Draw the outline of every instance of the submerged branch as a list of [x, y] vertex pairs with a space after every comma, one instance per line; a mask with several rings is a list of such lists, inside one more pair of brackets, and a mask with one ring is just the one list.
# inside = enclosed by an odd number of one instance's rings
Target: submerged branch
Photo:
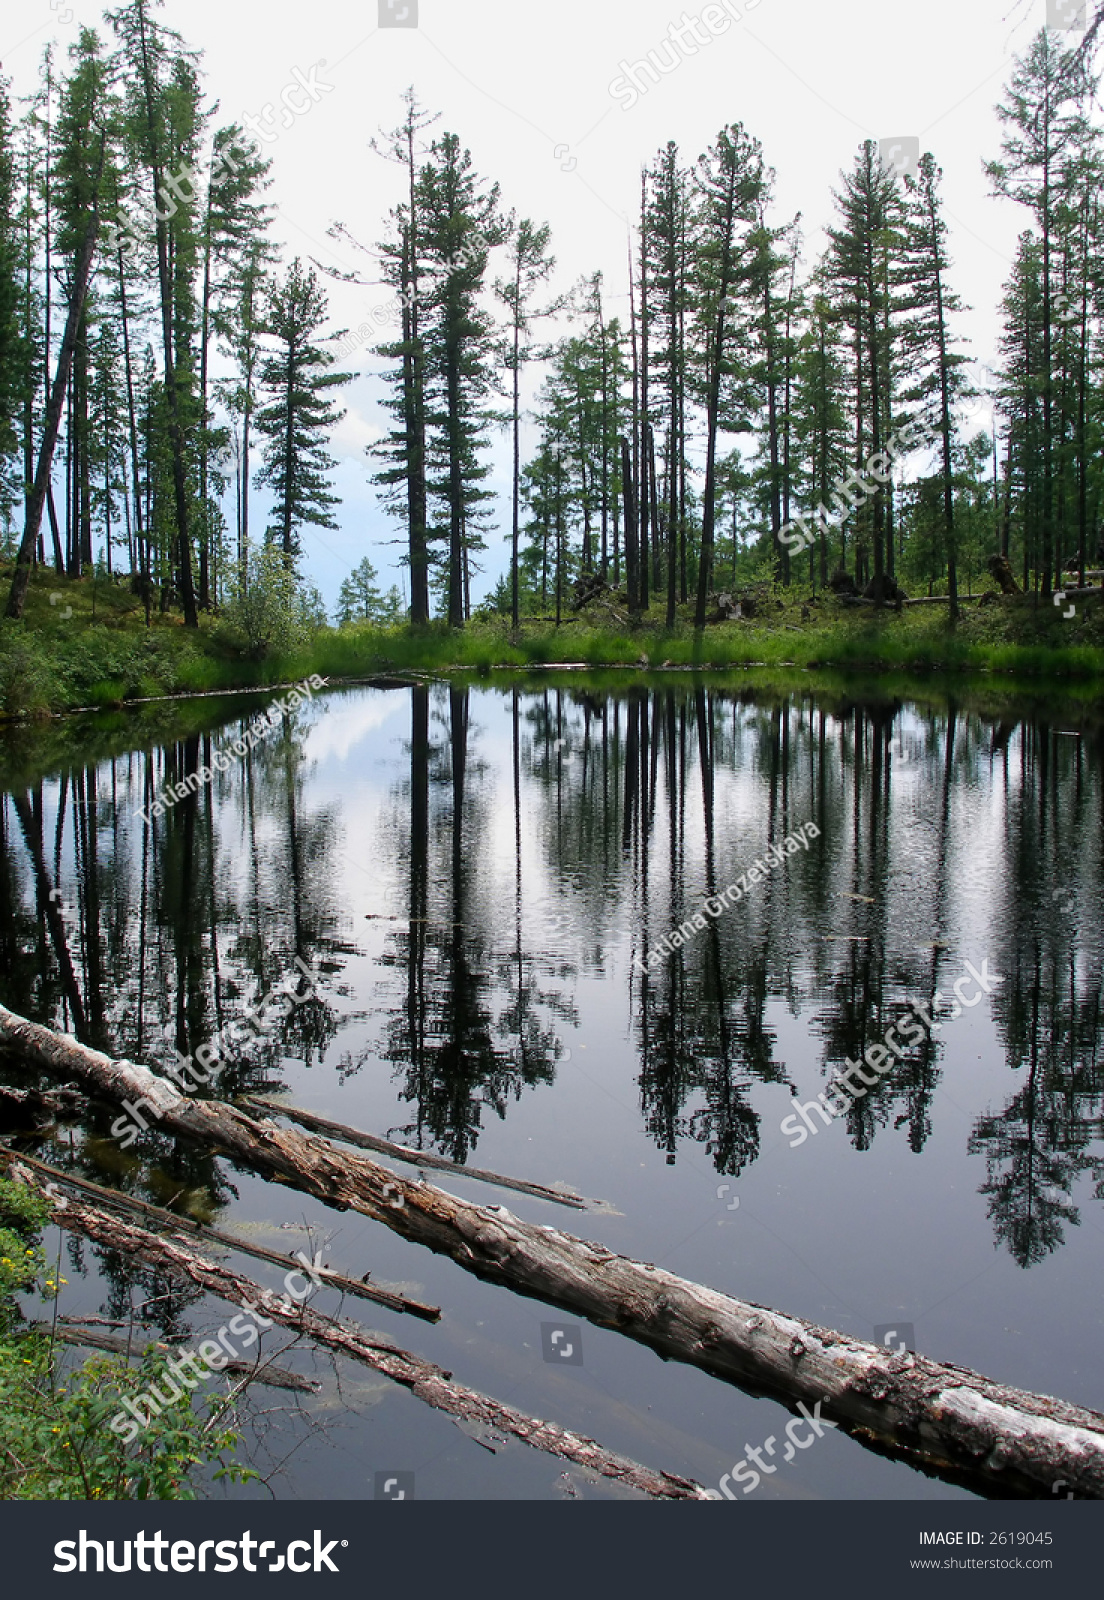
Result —
[[[55, 1340], [69, 1345], [93, 1349], [120, 1356], [142, 1356], [149, 1350], [160, 1350], [171, 1355], [175, 1347], [158, 1342], [136, 1349], [125, 1339], [117, 1335], [106, 1334], [93, 1327], [59, 1321], [58, 1325], [30, 1324], [31, 1330], [51, 1335]], [[224, 1369], [227, 1375], [272, 1387], [304, 1393], [317, 1393], [320, 1387], [318, 1383], [293, 1372], [266, 1362], [257, 1364], [229, 1359]]]
[[[19, 1159], [46, 1176], [87, 1194], [112, 1207], [139, 1212], [156, 1220], [176, 1233], [191, 1233], [203, 1241], [214, 1243], [284, 1268], [297, 1268], [296, 1258], [243, 1240], [238, 1236], [167, 1210], [134, 1196], [110, 1189], [52, 1166], [20, 1152]], [[315, 1270], [330, 1286], [350, 1295], [371, 1301], [395, 1312], [411, 1314], [429, 1322], [440, 1321], [440, 1308], [369, 1284], [363, 1279], [355, 1279], [326, 1266], [318, 1266]], [[0, 1144], [0, 1162], [11, 1157]]]
[[379, 1153], [399, 1161], [424, 1168], [451, 1172], [464, 1177], [509, 1189], [575, 1209], [585, 1210], [598, 1204], [537, 1183], [505, 1176], [483, 1169], [464, 1165], [434, 1153], [413, 1149], [324, 1118], [315, 1113], [291, 1106], [273, 1097], [250, 1095], [242, 1097], [241, 1103], [277, 1113], [287, 1119], [326, 1137]]
[[1104, 1499], [1104, 1415], [1075, 1405], [1011, 1388], [971, 1371], [908, 1352], [898, 1353], [718, 1292], [553, 1228], [520, 1221], [504, 1208], [472, 1205], [424, 1181], [404, 1180], [366, 1156], [340, 1151], [322, 1139], [255, 1119], [221, 1102], [193, 1101], [143, 1067], [110, 1058], [0, 1008], [0, 1039], [46, 1070], [77, 1078], [100, 1096], [121, 1103], [136, 1095], [173, 1132], [221, 1149], [257, 1173], [297, 1187], [334, 1207], [354, 1209], [452, 1260], [474, 1275], [586, 1318], [751, 1392], [769, 1395], [790, 1408], [821, 1402], [832, 1421], [868, 1447], [982, 1494], [1000, 1497], [1049, 1497], [1058, 1480], [1074, 1495]]
[[689, 1479], [653, 1470], [606, 1450], [594, 1440], [529, 1415], [457, 1383], [443, 1369], [352, 1324], [337, 1321], [302, 1304], [293, 1306], [253, 1281], [200, 1254], [188, 1242], [153, 1233], [83, 1200], [66, 1199], [64, 1205], [45, 1191], [28, 1167], [14, 1160], [11, 1169], [14, 1177], [43, 1196], [54, 1209], [53, 1220], [65, 1229], [102, 1244], [247, 1311], [260, 1311], [263, 1318], [290, 1328], [314, 1344], [363, 1363], [410, 1390], [420, 1400], [451, 1415], [518, 1438], [530, 1446], [592, 1470], [656, 1499], [705, 1499], [706, 1491]]

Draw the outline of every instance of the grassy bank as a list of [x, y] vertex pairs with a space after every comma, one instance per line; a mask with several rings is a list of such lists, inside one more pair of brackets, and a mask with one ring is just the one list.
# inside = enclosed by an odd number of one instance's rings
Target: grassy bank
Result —
[[670, 629], [646, 616], [636, 628], [599, 627], [589, 616], [566, 616], [560, 628], [543, 621], [526, 623], [516, 636], [501, 619], [479, 620], [460, 633], [436, 624], [422, 631], [365, 627], [323, 631], [296, 655], [251, 659], [217, 623], [188, 632], [175, 620], [154, 616], [148, 629], [139, 600], [121, 587], [101, 580], [72, 582], [46, 573], [35, 578], [23, 621], [0, 623], [0, 712], [9, 718], [41, 716], [79, 708], [110, 708], [160, 696], [204, 693], [285, 683], [315, 672], [334, 679], [361, 679], [382, 672], [520, 669], [573, 665], [601, 668], [742, 670], [750, 667], [824, 669], [850, 674], [1000, 674], [1017, 680], [1092, 683], [1104, 677], [1104, 605], [1089, 601], [1072, 620], [1029, 600], [1004, 600], [985, 607], [970, 605], [953, 629], [942, 607], [913, 607], [901, 613], [843, 609], [833, 598], [808, 603], [800, 597], [774, 596], [756, 620], [722, 623], [697, 633], [686, 619]]

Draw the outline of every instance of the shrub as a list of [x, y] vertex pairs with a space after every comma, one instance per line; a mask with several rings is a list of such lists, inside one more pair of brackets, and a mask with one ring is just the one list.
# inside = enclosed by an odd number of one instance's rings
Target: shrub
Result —
[[244, 572], [237, 571], [230, 587], [230, 598], [223, 612], [223, 629], [240, 642], [254, 659], [259, 660], [270, 654], [287, 655], [306, 647], [326, 624], [325, 608], [315, 585], [302, 583], [274, 546], [249, 547]]
[[128, 1445], [109, 1426], [125, 1398], [139, 1396], [153, 1384], [165, 1382], [168, 1352], [150, 1349], [134, 1367], [121, 1357], [97, 1356], [71, 1371], [62, 1371], [55, 1345], [49, 1334], [27, 1326], [17, 1296], [39, 1289], [45, 1301], [53, 1303], [66, 1281], [49, 1270], [39, 1237], [48, 1213], [42, 1200], [22, 1185], [0, 1179], [0, 1499], [195, 1499], [192, 1475], [200, 1468], [214, 1469], [214, 1476], [241, 1480], [258, 1476], [225, 1456], [238, 1441], [238, 1433], [226, 1423], [226, 1401], [211, 1394], [196, 1411], [185, 1401], [167, 1407]]
[[0, 710], [9, 715], [47, 715], [54, 701], [56, 683], [53, 665], [46, 654], [18, 625], [4, 624], [0, 630]]

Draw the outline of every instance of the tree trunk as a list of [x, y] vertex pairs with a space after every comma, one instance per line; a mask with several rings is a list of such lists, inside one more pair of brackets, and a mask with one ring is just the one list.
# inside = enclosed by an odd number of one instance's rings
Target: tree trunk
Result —
[[76, 263], [68, 316], [59, 354], [56, 373], [47, 411], [34, 482], [27, 504], [25, 527], [19, 550], [5, 615], [16, 620], [22, 616], [48, 488], [63, 406], [65, 402], [77, 339], [82, 320], [89, 287], [99, 225], [98, 213], [93, 209]]
[[356, 1210], [452, 1260], [481, 1279], [557, 1306], [752, 1392], [769, 1395], [788, 1407], [823, 1404], [832, 1422], [878, 1453], [903, 1460], [934, 1476], [995, 1497], [1047, 1498], [1060, 1478], [1075, 1495], [1104, 1499], [1104, 1415], [1062, 1401], [1009, 1388], [971, 1371], [907, 1352], [897, 1353], [695, 1284], [663, 1269], [618, 1255], [603, 1245], [517, 1219], [506, 1208], [473, 1206], [425, 1182], [404, 1180], [365, 1156], [340, 1152], [323, 1140], [260, 1121], [223, 1102], [192, 1100], [141, 1065], [107, 1057], [0, 1007], [0, 1040], [40, 1068], [81, 1082], [93, 1093], [159, 1123], [165, 1130], [218, 1148], [264, 1177], [287, 1183], [331, 1206]]
[[184, 1240], [157, 1235], [81, 1201], [40, 1188], [29, 1169], [14, 1160], [11, 1173], [52, 1205], [54, 1220], [66, 1230], [85, 1237], [251, 1313], [302, 1335], [321, 1347], [359, 1361], [409, 1389], [420, 1400], [451, 1415], [513, 1435], [531, 1446], [595, 1471], [657, 1499], [703, 1499], [711, 1497], [692, 1480], [652, 1470], [606, 1450], [595, 1441], [533, 1417], [454, 1382], [445, 1370], [357, 1326], [334, 1320], [287, 1296], [281, 1297], [197, 1252]]

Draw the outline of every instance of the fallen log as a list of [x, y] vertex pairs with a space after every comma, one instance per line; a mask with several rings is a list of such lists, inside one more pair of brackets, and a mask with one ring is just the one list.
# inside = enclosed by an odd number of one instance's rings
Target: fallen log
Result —
[[86, 1097], [72, 1090], [61, 1089], [46, 1091], [16, 1089], [0, 1084], [0, 1111], [5, 1110], [27, 1116], [29, 1128], [37, 1128], [44, 1122], [56, 1120], [58, 1116], [73, 1116], [88, 1104]]
[[[136, 1197], [106, 1188], [87, 1179], [81, 1178], [20, 1152], [18, 1158], [40, 1174], [87, 1194], [114, 1208], [136, 1211], [153, 1218], [177, 1233], [190, 1233], [202, 1239], [287, 1269], [296, 1267], [295, 1258], [243, 1240], [235, 1235], [172, 1212]], [[329, 1286], [397, 1312], [410, 1314], [431, 1322], [440, 1321], [440, 1308], [370, 1285], [363, 1279], [354, 1279], [329, 1267], [319, 1266], [316, 1270]], [[0, 1162], [13, 1159], [15, 1154], [0, 1145]]]
[[699, 1484], [680, 1476], [656, 1471], [607, 1450], [594, 1440], [532, 1416], [452, 1381], [447, 1371], [350, 1323], [338, 1322], [302, 1304], [293, 1307], [262, 1286], [197, 1253], [187, 1242], [152, 1233], [84, 1201], [64, 1198], [64, 1205], [42, 1185], [28, 1167], [17, 1161], [11, 1163], [12, 1176], [42, 1196], [53, 1209], [53, 1220], [66, 1229], [147, 1264], [224, 1301], [292, 1329], [319, 1346], [362, 1362], [411, 1391], [420, 1400], [457, 1418], [517, 1437], [532, 1447], [587, 1468], [656, 1499], [697, 1500], [712, 1498]]
[[[174, 1347], [160, 1342], [155, 1342], [137, 1350], [126, 1340], [116, 1335], [105, 1334], [94, 1328], [68, 1322], [52, 1325], [45, 1323], [30, 1324], [31, 1331], [50, 1335], [56, 1340], [69, 1345], [93, 1349], [119, 1356], [143, 1355], [149, 1350], [162, 1350], [171, 1355]], [[298, 1374], [266, 1362], [257, 1364], [229, 1359], [223, 1370], [229, 1375], [272, 1387], [312, 1394], [319, 1392], [320, 1385]]]
[[537, 1183], [504, 1176], [487, 1170], [457, 1163], [435, 1153], [413, 1149], [324, 1118], [315, 1113], [289, 1105], [274, 1097], [248, 1095], [241, 1097], [240, 1103], [271, 1111], [325, 1137], [383, 1154], [398, 1161], [429, 1169], [451, 1172], [457, 1175], [519, 1192], [571, 1208], [583, 1210], [599, 1204]]
[[765, 1307], [736, 1299], [552, 1228], [520, 1221], [502, 1207], [477, 1207], [423, 1181], [404, 1180], [366, 1156], [340, 1152], [320, 1138], [255, 1120], [226, 1103], [188, 1100], [178, 1088], [132, 1062], [117, 1061], [0, 1007], [0, 1040], [45, 1069], [80, 1080], [101, 1097], [126, 1105], [133, 1095], [172, 1131], [219, 1148], [260, 1174], [289, 1183], [338, 1208], [353, 1208], [452, 1260], [475, 1275], [576, 1314], [757, 1394], [769, 1395], [790, 1408], [821, 1401], [833, 1421], [868, 1447], [986, 1496], [1045, 1498], [1059, 1479], [1078, 1496], [1104, 1499], [1104, 1416], [1076, 1405], [1010, 1388], [977, 1373], [908, 1352], [898, 1354]]

